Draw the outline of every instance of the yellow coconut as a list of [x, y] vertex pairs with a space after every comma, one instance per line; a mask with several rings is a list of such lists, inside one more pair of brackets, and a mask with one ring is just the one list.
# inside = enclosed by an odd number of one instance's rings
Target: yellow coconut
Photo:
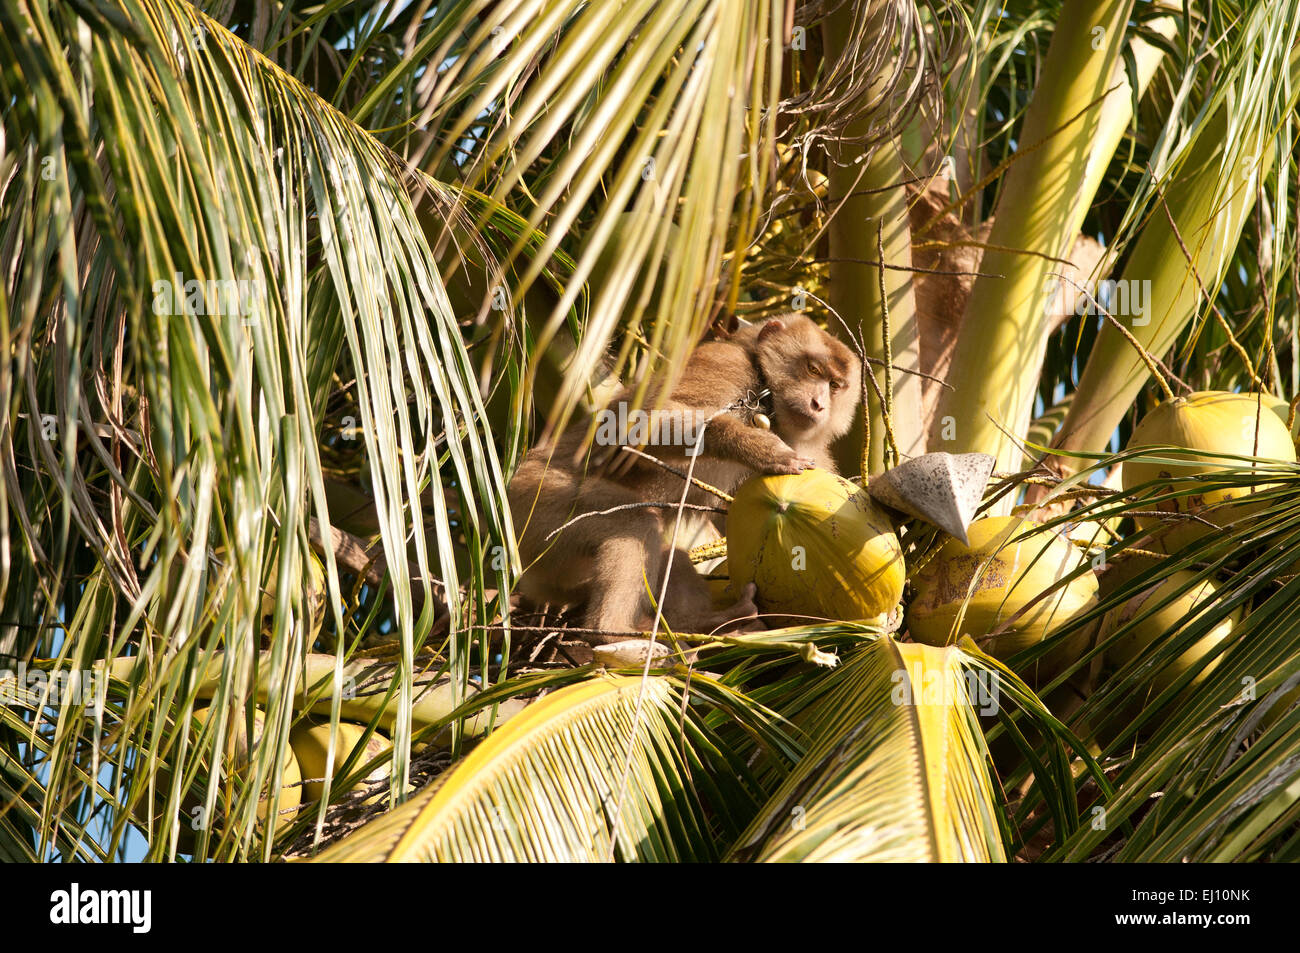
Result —
[[[1264, 394], [1262, 398], [1263, 406], [1274, 413], [1285, 425], [1291, 415], [1291, 406], [1289, 401], [1271, 394]], [[1298, 412], [1290, 428], [1293, 443], [1300, 439], [1300, 412]]]
[[[228, 724], [222, 760], [223, 781], [219, 783], [213, 823], [214, 836], [220, 831], [242, 785], [251, 782], [253, 776], [247, 728], [242, 712], [232, 715]], [[271, 812], [275, 813], [274, 828], [278, 829], [293, 820], [302, 797], [301, 772], [292, 750], [286, 748], [279, 794], [273, 806], [264, 792], [259, 799], [256, 815], [260, 824], [264, 824]], [[178, 846], [183, 852], [193, 850], [196, 832], [204, 826], [201, 808], [206, 794], [206, 777], [182, 797], [179, 813], [180, 823]], [[170, 830], [170, 818], [163, 816], [174, 775], [164, 768], [157, 774], [155, 802], [152, 808], [152, 823], [163, 831]], [[262, 742], [265, 720], [264, 711], [255, 708], [253, 749]], [[193, 710], [193, 719], [204, 726], [212, 713], [210, 706]], [[142, 802], [134, 812], [138, 820], [145, 822], [148, 805]], [[191, 752], [201, 729], [196, 728], [191, 740]], [[203, 768], [205, 777], [211, 769], [205, 757]]]
[[[1255, 395], [1206, 391], [1164, 402], [1139, 421], [1128, 443], [1127, 449], [1168, 445], [1237, 457], [1255, 457], [1295, 463], [1296, 450], [1286, 426], [1268, 406], [1258, 407]], [[1236, 520], [1248, 512], [1239, 507], [1225, 505], [1266, 487], [1237, 486], [1219, 489], [1157, 504], [1163, 510], [1198, 516], [1199, 520], [1186, 520], [1161, 532], [1153, 545], [1171, 553]], [[1163, 492], [1159, 480], [1222, 472], [1223, 467], [1248, 466], [1250, 462], [1208, 457], [1189, 457], [1187, 464], [1125, 462], [1121, 476], [1125, 492], [1156, 480], [1154, 493]], [[1164, 525], [1157, 517], [1137, 517], [1139, 527], [1153, 531]]]
[[[324, 795], [324, 778], [326, 774], [326, 761], [330, 748], [330, 725], [324, 724], [302, 724], [291, 733], [291, 744], [304, 780], [304, 800], [310, 802], [319, 801]], [[349, 756], [361, 743], [366, 730], [364, 725], [340, 722], [334, 737], [333, 779], [340, 780], [340, 770]], [[391, 750], [391, 742], [376, 732], [367, 739], [364, 751], [354, 760], [348, 773], [352, 774], [367, 763]], [[391, 762], [384, 762], [368, 774], [364, 780], [368, 783], [382, 781], [390, 775]], [[332, 793], [337, 793], [338, 788], [336, 784], [332, 786]], [[367, 800], [374, 800], [380, 795], [376, 795]]]
[[[1041, 642], [1071, 620], [1096, 605], [1098, 585], [1096, 577], [1090, 570], [1043, 598], [1037, 598], [1083, 565], [1083, 557], [1076, 547], [1055, 532], [1018, 517], [990, 517], [973, 522], [968, 529], [969, 547], [952, 538], [912, 578], [915, 594], [907, 613], [908, 631], [915, 640], [935, 645], [952, 644], [968, 633], [989, 653], [1003, 659]], [[1086, 648], [1091, 633], [1086, 626], [1039, 663], [1041, 671], [1052, 671], [1075, 660]]]
[[[246, 720], [242, 712], [233, 712], [228, 722], [225, 743], [224, 771], [244, 784], [253, 781], [252, 763], [254, 750], [264, 741], [271, 744], [273, 739], [265, 738], [264, 730], [266, 717], [262, 709], [258, 708], [254, 710], [252, 743], [250, 746]], [[295, 809], [300, 805], [302, 796], [301, 775], [298, 763], [291, 749], [286, 747], [281, 785], [276, 804], [272, 806], [264, 793], [260, 798], [257, 813], [258, 820], [264, 823], [272, 811], [276, 814], [275, 826], [279, 827], [293, 819]], [[212, 712], [211, 707], [194, 710], [193, 718], [205, 724]]]
[[765, 612], [816, 619], [857, 620], [873, 618], [894, 611], [901, 599], [905, 577], [902, 552], [890, 522], [862, 488], [826, 470], [809, 470], [797, 475], [754, 477], [741, 487], [727, 511], [728, 561], [734, 593], [750, 582], [756, 583], [759, 607]]
[[[1100, 637], [1105, 641], [1124, 627], [1129, 626], [1125, 634], [1108, 645], [1105, 651], [1106, 660], [1114, 667], [1125, 665], [1147, 652], [1154, 643], [1176, 637], [1177, 631], [1205, 614], [1213, 604], [1217, 587], [1209, 579], [1196, 583], [1196, 573], [1179, 570], [1165, 580], [1138, 593], [1122, 606], [1107, 613], [1101, 624]], [[1152, 697], [1161, 693], [1225, 641], [1242, 614], [1238, 611], [1222, 620], [1184, 652], [1160, 669], [1152, 680]], [[1190, 684], [1198, 684], [1223, 660], [1220, 654], [1198, 672]], [[1185, 586], [1191, 587], [1175, 596]], [[1157, 609], [1168, 598], [1168, 603]]]

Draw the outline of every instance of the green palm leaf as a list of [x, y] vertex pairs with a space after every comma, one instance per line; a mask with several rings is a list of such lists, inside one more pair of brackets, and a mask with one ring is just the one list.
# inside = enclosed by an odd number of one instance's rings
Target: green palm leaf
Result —
[[[150, 689], [126, 703], [121, 736], [104, 756], [118, 773], [152, 775], [162, 762], [162, 718], [169, 707], [186, 712], [190, 672], [225, 647], [216, 703], [226, 708], [260, 678], [275, 686], [298, 682], [314, 637], [304, 588], [312, 518], [331, 536], [319, 427], [336, 386], [353, 394], [363, 440], [399, 651], [394, 679], [397, 790], [402, 790], [409, 753], [415, 652], [434, 632], [437, 581], [458, 594], [465, 565], [455, 551], [478, 550], [468, 573], [479, 593], [507, 582], [511, 536], [500, 462], [487, 430], [475, 371], [408, 192], [419, 191], [448, 218], [456, 214], [437, 183], [414, 180], [386, 147], [193, 7], [179, 0], [56, 3], [22, 2], [0, 8], [0, 94], [6, 98], [1, 206], [8, 271], [0, 299], [0, 332], [11, 346], [0, 393], [10, 418], [0, 441], [7, 478], [0, 487], [0, 549], [42, 578], [40, 588], [6, 572], [3, 584], [36, 595], [7, 619], [21, 634], [2, 648], [17, 657], [44, 656], [71, 670], [130, 654], [151, 668]], [[41, 813], [47, 843], [86, 783], [67, 770], [79, 745], [105, 746], [98, 712], [72, 704], [48, 724], [54, 769]], [[277, 741], [258, 753], [257, 777], [276, 784], [291, 718], [285, 699], [272, 691], [268, 723]], [[456, 599], [450, 601], [451, 654], [444, 663], [457, 703], [468, 694], [469, 646]], [[327, 611], [337, 631], [348, 632], [335, 554], [326, 547]], [[241, 282], [239, 301], [201, 293], [217, 280]], [[263, 594], [274, 586], [274, 610], [263, 634]]]
[[967, 675], [972, 669], [961, 650], [900, 643], [884, 636], [853, 654], [828, 681], [823, 696], [801, 722], [812, 738], [808, 752], [736, 845], [736, 858], [769, 861], [985, 861], [1006, 859], [988, 765], [988, 755], [970, 697]]
[[603, 861], [607, 860], [672, 861], [715, 859], [740, 822], [756, 810], [758, 793], [744, 764], [706, 726], [697, 710], [698, 698], [739, 716], [736, 696], [708, 679], [695, 675], [688, 686], [672, 676], [643, 678], [604, 675], [564, 688], [529, 706], [418, 797], [320, 854], [318, 861]]
[[[386, 111], [381, 122], [395, 126], [409, 114], [417, 120], [402, 127], [402, 146], [420, 167], [519, 209], [531, 228], [547, 232], [546, 244], [525, 254], [521, 241], [503, 255], [503, 268], [522, 262], [513, 287], [517, 298], [530, 287], [558, 248], [569, 250], [575, 263], [573, 278], [548, 314], [531, 315], [530, 378], [555, 340], [565, 344], [563, 325], [589, 281], [592, 298], [555, 407], [540, 407], [554, 424], [565, 420], [615, 348], [614, 372], [635, 371], [640, 382], [652, 364], [676, 370], [719, 310], [733, 311], [744, 298], [743, 276], [776, 183], [775, 145], [786, 113], [796, 113], [817, 138], [834, 138], [854, 119], [870, 120], [911, 106], [922, 85], [919, 78], [902, 81], [893, 100], [866, 101], [857, 64], [883, 62], [894, 36], [859, 19], [837, 34], [845, 50], [844, 65], [832, 76], [804, 46], [826, 11], [769, 0], [680, 0], [593, 4], [580, 0], [534, 0], [492, 5], [466, 0], [442, 5], [414, 34], [413, 54], [390, 69], [354, 111], [368, 118], [398, 86], [415, 89], [400, 118]], [[796, 60], [806, 89], [784, 101], [783, 76]]]

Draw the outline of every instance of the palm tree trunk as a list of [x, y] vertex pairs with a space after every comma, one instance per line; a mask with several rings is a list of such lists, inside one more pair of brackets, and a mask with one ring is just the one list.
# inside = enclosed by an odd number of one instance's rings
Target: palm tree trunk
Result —
[[[882, 361], [889, 352], [894, 366], [918, 370], [920, 348], [911, 278], [911, 235], [904, 182], [909, 176], [896, 139], [877, 146], [868, 161], [858, 164], [850, 146], [832, 153], [829, 180], [831, 207], [835, 212], [830, 222], [830, 304], [864, 343], [867, 355]], [[906, 456], [924, 452], [925, 436], [920, 417], [920, 377], [905, 372], [889, 371], [892, 376], [892, 427], [899, 451]], [[845, 51], [847, 39], [855, 34], [855, 18], [866, 17], [866, 35], [885, 28], [885, 0], [874, 0], [869, 4], [846, 4], [829, 16], [823, 33], [828, 61], [836, 61]], [[872, 397], [864, 408], [870, 412], [870, 469], [875, 473], [883, 468], [885, 441], [883, 407]], [[856, 472], [862, 459], [860, 426], [839, 450], [841, 470]], [[887, 304], [891, 347], [887, 353], [884, 343], [885, 309], [881, 299], [880, 248], [883, 244], [884, 260], [901, 267], [884, 269], [884, 300]], [[867, 103], [883, 94], [885, 69], [862, 97]], [[850, 142], [868, 132], [865, 121], [848, 126], [845, 137]], [[883, 368], [875, 371], [884, 391]]]

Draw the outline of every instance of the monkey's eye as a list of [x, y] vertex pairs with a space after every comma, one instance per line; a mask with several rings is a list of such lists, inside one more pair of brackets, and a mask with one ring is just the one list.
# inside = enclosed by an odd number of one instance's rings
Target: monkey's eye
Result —
[[823, 377], [824, 375], [820, 366], [814, 360], [809, 360], [807, 363], [807, 367], [808, 373], [814, 377]]
[[832, 379], [830, 382], [830, 389], [833, 391], [838, 391], [844, 387], [844, 383], [837, 379]]

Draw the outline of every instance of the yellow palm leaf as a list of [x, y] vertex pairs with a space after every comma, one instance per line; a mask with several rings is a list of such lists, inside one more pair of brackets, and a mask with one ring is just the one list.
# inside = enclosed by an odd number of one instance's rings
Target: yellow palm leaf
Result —
[[802, 721], [813, 738], [810, 749], [737, 844], [736, 859], [813, 862], [911, 861], [1005, 861], [984, 740], [972, 704], [971, 666], [961, 649], [899, 643], [885, 636], [853, 654], [828, 681], [832, 682]]
[[[673, 677], [600, 676], [557, 691], [528, 707], [489, 738], [434, 785], [397, 810], [354, 833], [315, 858], [320, 862], [700, 860], [717, 858], [697, 790], [709, 788], [730, 804], [749, 800], [727, 755], [719, 746], [700, 742], [706, 730], [691, 708], [683, 705], [683, 684]], [[702, 759], [718, 761], [725, 769], [713, 773]], [[699, 675], [690, 683], [693, 694], [702, 687]]]

